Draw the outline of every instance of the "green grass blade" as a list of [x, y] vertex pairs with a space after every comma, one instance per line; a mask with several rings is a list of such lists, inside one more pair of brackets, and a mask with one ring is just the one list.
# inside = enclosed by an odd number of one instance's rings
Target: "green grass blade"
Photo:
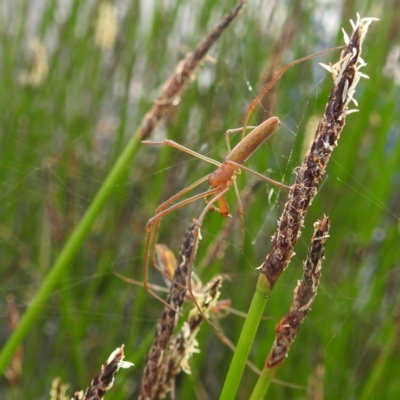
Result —
[[258, 380], [250, 398], [250, 400], [258, 400], [263, 399], [266, 393], [267, 392], [272, 379], [275, 375], [276, 369], [274, 369], [264, 368]]
[[267, 302], [267, 297], [270, 291], [268, 282], [265, 280], [264, 276], [260, 276], [257, 285], [256, 290], [249, 309], [238, 343], [237, 348], [234, 354], [224, 385], [220, 398], [220, 400], [227, 400], [234, 399], [236, 395], [244, 369], [264, 310]]
[[140, 139], [140, 131], [137, 131], [125, 148], [99, 190], [80, 222], [62, 250], [40, 288], [22, 317], [17, 327], [2, 349], [0, 355], [0, 372], [4, 371], [17, 348], [29, 331], [31, 327], [37, 319], [41, 312], [45, 304], [73, 257], [88, 235], [93, 223], [102, 210], [107, 200], [126, 173], [139, 147]]

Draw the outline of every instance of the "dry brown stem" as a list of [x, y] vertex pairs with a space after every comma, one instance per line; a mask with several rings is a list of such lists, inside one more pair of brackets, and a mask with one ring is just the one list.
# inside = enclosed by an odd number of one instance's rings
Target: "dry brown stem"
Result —
[[164, 86], [161, 93], [154, 103], [153, 107], [145, 116], [139, 128], [141, 135], [141, 139], [147, 139], [155, 127], [164, 117], [170, 113], [176, 104], [178, 104], [180, 95], [187, 85], [193, 78], [210, 48], [234, 19], [238, 16], [240, 12], [247, 0], [242, 0], [227, 14], [226, 14], [218, 26], [217, 26], [203, 39], [192, 53], [188, 53], [184, 59], [179, 63], [176, 69]]
[[201, 293], [201, 299], [197, 301], [202, 312], [200, 313], [197, 307], [194, 307], [189, 314], [188, 320], [183, 326], [180, 332], [171, 343], [168, 356], [162, 366], [162, 376], [158, 390], [155, 399], [162, 399], [172, 388], [177, 374], [182, 370], [190, 374], [189, 360], [192, 354], [198, 352], [196, 336], [200, 329], [200, 326], [204, 319], [204, 316], [208, 318], [210, 310], [216, 305], [219, 296], [222, 283], [222, 277], [218, 276], [208, 283]]
[[294, 291], [294, 299], [289, 311], [281, 320], [276, 327], [276, 336], [273, 346], [266, 363], [266, 368], [273, 368], [283, 363], [294, 340], [315, 298], [321, 274], [321, 265], [324, 253], [325, 244], [328, 237], [329, 227], [329, 218], [323, 215], [323, 218], [314, 225], [314, 232], [309, 249], [307, 258], [304, 264], [303, 279], [298, 284]]
[[194, 234], [196, 227], [196, 220], [193, 220], [187, 231], [183, 242], [180, 249], [180, 253], [178, 259], [178, 264], [174, 274], [171, 287], [166, 301], [171, 307], [165, 306], [158, 324], [156, 328], [156, 335], [147, 357], [146, 363], [143, 374], [139, 399], [153, 399], [158, 388], [161, 375], [162, 363], [166, 352], [172, 339], [173, 332], [176, 326], [179, 314], [176, 312], [181, 310], [186, 294], [186, 288], [189, 266], [193, 251], [196, 252], [194, 248], [195, 239]]
[[287, 267], [293, 254], [293, 248], [299, 236], [304, 222], [304, 218], [313, 199], [324, 174], [327, 164], [340, 136], [345, 123], [345, 116], [349, 113], [348, 106], [353, 97], [356, 85], [362, 75], [358, 69], [365, 65], [360, 57], [362, 41], [367, 31], [369, 24], [375, 19], [365, 18], [359, 20], [350, 39], [346, 35], [345, 39], [347, 46], [342, 52], [339, 62], [331, 67], [325, 66], [331, 72], [334, 79], [334, 83], [325, 112], [318, 126], [315, 138], [302, 164], [296, 172], [297, 177], [289, 193], [289, 197], [281, 217], [278, 222], [277, 230], [273, 237], [271, 249], [261, 269], [262, 273], [272, 288], [280, 275]]

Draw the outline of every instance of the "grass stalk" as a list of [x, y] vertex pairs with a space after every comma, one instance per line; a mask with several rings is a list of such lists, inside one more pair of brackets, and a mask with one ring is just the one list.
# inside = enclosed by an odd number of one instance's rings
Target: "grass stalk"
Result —
[[178, 322], [178, 317], [183, 305], [186, 293], [186, 283], [189, 272], [190, 261], [195, 255], [197, 249], [194, 231], [195, 231], [197, 221], [193, 221], [188, 228], [181, 246], [177, 266], [166, 302], [165, 306], [156, 329], [155, 337], [152, 345], [149, 351], [143, 374], [139, 398], [140, 399], [156, 398], [156, 395], [160, 388], [161, 381], [163, 378], [163, 370], [165, 361], [163, 358], [169, 347], [171, 342], [174, 330]]
[[250, 400], [258, 400], [264, 398], [266, 392], [267, 392], [271, 382], [274, 377], [276, 372], [279, 368], [280, 367], [277, 367], [273, 368], [265, 368], [263, 369], [251, 395]]
[[259, 325], [265, 308], [270, 290], [269, 282], [261, 275], [256, 287], [256, 290], [254, 295], [238, 342], [237, 347], [231, 362], [231, 366], [228, 372], [222, 392], [220, 396], [220, 400], [230, 400], [235, 398], [244, 369]]
[[[323, 66], [331, 72], [334, 82], [324, 114], [317, 128], [314, 140], [301, 165], [296, 173], [296, 179], [290, 190], [283, 212], [277, 223], [277, 229], [272, 239], [271, 248], [263, 264], [251, 308], [255, 305], [260, 308], [260, 293], [259, 288], [273, 288], [282, 272], [287, 268], [293, 255], [293, 249], [301, 233], [305, 217], [321, 182], [331, 155], [338, 142], [341, 133], [344, 127], [346, 115], [352, 112], [348, 110], [349, 105], [353, 98], [357, 84], [363, 75], [358, 70], [365, 65], [360, 57], [362, 50], [361, 46], [370, 24], [375, 18], [360, 19], [358, 15], [357, 23], [352, 23], [354, 31], [350, 39], [345, 33], [346, 48], [342, 52], [339, 60], [335, 65]], [[246, 320], [238, 344], [237, 349], [228, 372], [220, 399], [226, 400], [235, 398], [236, 394], [248, 355], [265, 306], [265, 300], [261, 312], [249, 311], [248, 319], [251, 318], [251, 323]]]
[[276, 331], [275, 340], [260, 377], [252, 393], [250, 400], [258, 400], [264, 397], [277, 370], [281, 367], [288, 355], [289, 350], [295, 339], [315, 299], [320, 280], [322, 262], [324, 258], [325, 244], [329, 235], [330, 222], [328, 217], [324, 216], [314, 224], [314, 233], [310, 244], [307, 258], [304, 263], [303, 268], [303, 276], [302, 280], [298, 282], [294, 292], [293, 301], [288, 313], [279, 322], [276, 327]]
[[139, 147], [141, 136], [141, 132], [139, 129], [130, 140], [101, 187], [75, 230], [60, 253], [59, 256], [27, 309], [23, 315], [18, 325], [0, 352], [0, 372], [4, 371], [16, 350], [35, 322], [41, 313], [46, 302], [52, 293], [62, 277], [73, 257], [76, 253], [89, 233], [93, 223], [104, 207], [108, 198], [124, 177]]

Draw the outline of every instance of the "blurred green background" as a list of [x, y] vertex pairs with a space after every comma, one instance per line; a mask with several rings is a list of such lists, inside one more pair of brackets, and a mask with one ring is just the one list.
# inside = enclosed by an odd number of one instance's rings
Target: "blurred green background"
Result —
[[[260, 89], [262, 80], [272, 64], [280, 64], [343, 43], [342, 27], [351, 34], [350, 18], [356, 21], [356, 14], [382, 19], [372, 25], [364, 43], [363, 59], [369, 64], [362, 71], [371, 77], [360, 82], [355, 96], [361, 112], [350, 115], [311, 210], [291, 264], [274, 289], [252, 351], [252, 361], [261, 369], [273, 341], [275, 326], [290, 305], [314, 223], [324, 212], [332, 220], [318, 296], [278, 377], [298, 388], [272, 384], [269, 398], [305, 399], [336, 398], [399, 398], [400, 280], [399, 216], [400, 212], [400, 103], [400, 1], [313, 1], [307, 2], [250, 0], [243, 12], [221, 37], [171, 116], [155, 130], [151, 139], [169, 138], [219, 161], [227, 154], [224, 131], [241, 125], [247, 108]], [[0, 173], [1, 187], [0, 218], [1, 346], [9, 337], [7, 296], [13, 295], [19, 313], [23, 313], [115, 161], [179, 61], [234, 6], [235, 2], [174, 0], [164, 1], [2, 1], [0, 9]], [[138, 152], [125, 179], [113, 195], [23, 343], [22, 377], [12, 386], [3, 376], [0, 381], [1, 399], [48, 398], [51, 382], [57, 376], [70, 385], [70, 394], [86, 387], [114, 349], [124, 343], [126, 358], [137, 365], [118, 374], [110, 399], [136, 398], [147, 351], [163, 306], [140, 288], [114, 276], [114, 272], [141, 281], [145, 223], [164, 200], [212, 170], [212, 166], [174, 149], [146, 147]], [[263, 183], [255, 188], [245, 206], [245, 244], [241, 249], [241, 224], [233, 191], [228, 196], [235, 222], [217, 256], [209, 256], [219, 234], [229, 222], [213, 212], [206, 217], [196, 262], [204, 283], [220, 272], [226, 275], [221, 298], [232, 300], [232, 307], [246, 313], [257, 279], [255, 270], [263, 261], [287, 195]], [[313, 127], [322, 115], [333, 79], [317, 64], [338, 61], [338, 51], [298, 65], [287, 72], [270, 93], [272, 100], [258, 107], [251, 119], [253, 125], [274, 114], [283, 122], [277, 133], [251, 157], [246, 166], [289, 184], [311, 138]], [[231, 351], [221, 343], [211, 326], [205, 324], [199, 335], [201, 353], [193, 356], [192, 374], [178, 377], [177, 399], [217, 399], [230, 363]], [[177, 253], [187, 225], [205, 206], [201, 200], [162, 219], [159, 240]], [[232, 313], [217, 321], [235, 344], [244, 319]], [[247, 369], [237, 398], [247, 399], [258, 376]], [[243, 193], [254, 184], [254, 176], [243, 173], [237, 179]], [[164, 284], [157, 272], [150, 269], [151, 282]]]

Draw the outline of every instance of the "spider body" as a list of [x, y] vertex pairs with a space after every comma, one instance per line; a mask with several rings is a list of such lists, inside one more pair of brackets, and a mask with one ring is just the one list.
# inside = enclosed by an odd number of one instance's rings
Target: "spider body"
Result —
[[[211, 187], [218, 189], [221, 191], [233, 185], [235, 181], [235, 174], [239, 174], [241, 171], [242, 165], [258, 148], [264, 141], [272, 135], [281, 123], [277, 117], [271, 117], [255, 128], [236, 145], [230, 152], [223, 163], [209, 176], [208, 181]], [[230, 217], [229, 207], [224, 195], [217, 200], [220, 213], [224, 217]], [[232, 133], [229, 130], [227, 134]], [[228, 147], [229, 146], [229, 142], [227, 138]]]
[[[233, 185], [235, 178], [235, 173], [239, 173], [241, 171], [225, 162], [209, 176], [208, 181], [211, 187], [221, 190], [228, 188]], [[228, 204], [226, 200], [225, 196], [218, 198], [218, 205], [220, 214], [224, 217], [231, 217]]]
[[[202, 198], [206, 199], [206, 205], [197, 221], [197, 226], [194, 232], [196, 242], [197, 242], [200, 228], [207, 212], [217, 209], [223, 217], [231, 217], [229, 207], [225, 195], [232, 185], [234, 186], [239, 205], [239, 210], [242, 220], [242, 232], [244, 232], [244, 213], [240, 198], [235, 175], [240, 173], [242, 169], [255, 175], [259, 178], [280, 187], [289, 188], [285, 185], [275, 181], [242, 165], [265, 140], [271, 136], [281, 123], [277, 117], [271, 117], [256, 127], [246, 127], [253, 130], [246, 136], [231, 150], [228, 135], [243, 128], [231, 130], [226, 133], [226, 137], [229, 153], [224, 162], [221, 163], [187, 148], [171, 140], [165, 140], [160, 142], [152, 141], [143, 141], [142, 144], [155, 145], [164, 145], [176, 148], [217, 166], [216, 170], [200, 179], [167, 200], [158, 207], [155, 214], [146, 224], [147, 235], [144, 262], [144, 287], [151, 294], [169, 307], [167, 303], [152, 291], [147, 282], [147, 267], [148, 259], [151, 258], [153, 266], [159, 270], [163, 275], [165, 274], [157, 265], [154, 255], [154, 250], [160, 221], [164, 216], [181, 207]], [[210, 188], [206, 191], [175, 203], [179, 199], [190, 191], [208, 180]], [[191, 281], [188, 278], [188, 291], [192, 296]], [[214, 207], [214, 203], [218, 203], [218, 208]], [[193, 259], [189, 264], [192, 265]]]

